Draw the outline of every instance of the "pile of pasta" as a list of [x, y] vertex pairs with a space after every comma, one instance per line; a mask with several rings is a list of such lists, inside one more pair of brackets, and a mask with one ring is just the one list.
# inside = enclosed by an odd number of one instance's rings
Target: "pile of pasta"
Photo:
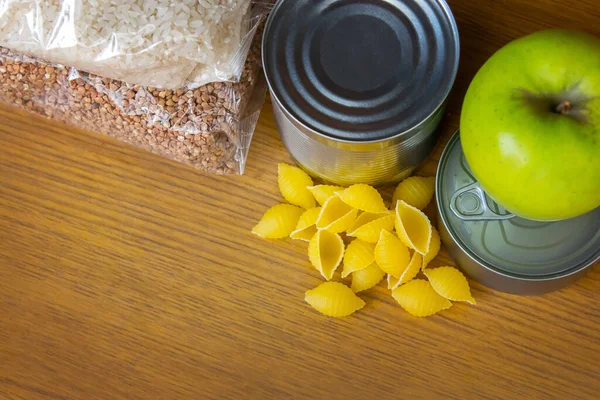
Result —
[[[289, 204], [279, 204], [269, 209], [251, 232], [265, 239], [289, 238], [308, 242], [308, 255], [310, 262], [327, 282], [305, 293], [305, 301], [324, 315], [335, 317], [347, 316], [364, 307], [365, 302], [355, 294], [370, 289], [387, 277], [387, 286], [395, 300], [410, 314], [419, 317], [431, 316], [452, 306], [451, 300], [475, 304], [467, 279], [458, 269], [452, 267], [426, 268], [440, 251], [441, 243], [439, 233], [422, 211], [432, 200], [435, 188], [435, 179], [430, 177], [410, 177], [399, 184], [395, 191], [391, 211], [385, 204], [380, 193], [370, 185], [358, 184], [347, 188], [328, 185], [314, 185], [309, 175], [300, 168], [284, 164], [278, 164], [278, 182], [281, 193]], [[351, 287], [332, 280], [339, 265], [343, 264], [341, 278], [352, 277]], [[420, 272], [426, 279], [416, 279]]]

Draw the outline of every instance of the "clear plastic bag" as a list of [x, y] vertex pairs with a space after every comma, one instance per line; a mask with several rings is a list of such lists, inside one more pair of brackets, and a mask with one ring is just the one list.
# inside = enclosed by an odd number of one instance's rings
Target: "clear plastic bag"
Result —
[[15, 53], [8, 49], [0, 47], [0, 102], [19, 107], [80, 128], [101, 133], [168, 158], [190, 165], [195, 168], [216, 174], [242, 174], [252, 135], [264, 100], [266, 89], [260, 61], [260, 34], [256, 34], [238, 82], [215, 82], [196, 88], [187, 87], [171, 90], [129, 84], [122, 81], [103, 77]]
[[16, 52], [130, 83], [161, 88], [174, 89], [186, 86], [193, 88], [211, 82], [236, 80], [240, 78], [246, 56], [258, 25], [268, 10], [267, 2], [254, 2], [250, 0], [117, 0], [0, 0], [0, 45]]

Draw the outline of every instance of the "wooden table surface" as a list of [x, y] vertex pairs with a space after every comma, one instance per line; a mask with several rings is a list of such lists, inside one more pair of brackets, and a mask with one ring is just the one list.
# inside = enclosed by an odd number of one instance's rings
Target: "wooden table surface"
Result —
[[[540, 297], [519, 297], [498, 293], [473, 283], [477, 307], [459, 304], [431, 319], [416, 319], [403, 312], [383, 286], [364, 293], [367, 306], [353, 317], [338, 320], [320, 316], [303, 302], [304, 292], [322, 281], [307, 261], [305, 244], [288, 241], [266, 242], [251, 236], [250, 229], [268, 207], [280, 201], [276, 183], [276, 163], [290, 161], [277, 135], [271, 110], [265, 106], [253, 143], [245, 177], [213, 177], [94, 134], [79, 131], [0, 106], [0, 399], [351, 399], [600, 399], [600, 267], [594, 267], [586, 277], [567, 289]], [[578, 28], [600, 35], [600, 13], [597, 0], [451, 0], [462, 38], [462, 63], [441, 142], [420, 174], [433, 175], [443, 146], [457, 126], [461, 100], [474, 73], [495, 50], [512, 39], [539, 29], [553, 27]], [[444, 250], [433, 265], [451, 264]]]

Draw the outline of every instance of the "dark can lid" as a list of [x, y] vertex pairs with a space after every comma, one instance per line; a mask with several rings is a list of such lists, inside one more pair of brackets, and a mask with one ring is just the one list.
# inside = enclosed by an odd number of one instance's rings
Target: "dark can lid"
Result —
[[346, 141], [380, 141], [399, 135], [427, 120], [444, 102], [450, 91], [457, 73], [459, 56], [459, 39], [456, 24], [449, 7], [444, 0], [280, 0], [272, 11], [264, 33], [263, 46], [263, 60], [266, 73], [273, 95], [282, 107], [301, 124], [325, 136]]

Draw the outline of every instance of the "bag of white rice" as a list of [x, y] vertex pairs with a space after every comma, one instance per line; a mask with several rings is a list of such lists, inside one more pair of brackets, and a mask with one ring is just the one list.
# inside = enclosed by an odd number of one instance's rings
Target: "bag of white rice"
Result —
[[17, 52], [133, 84], [169, 89], [175, 89], [185, 86], [192, 88], [219, 81], [239, 80], [247, 53], [258, 24], [268, 9], [254, 2], [249, 0], [0, 0], [0, 45]]

